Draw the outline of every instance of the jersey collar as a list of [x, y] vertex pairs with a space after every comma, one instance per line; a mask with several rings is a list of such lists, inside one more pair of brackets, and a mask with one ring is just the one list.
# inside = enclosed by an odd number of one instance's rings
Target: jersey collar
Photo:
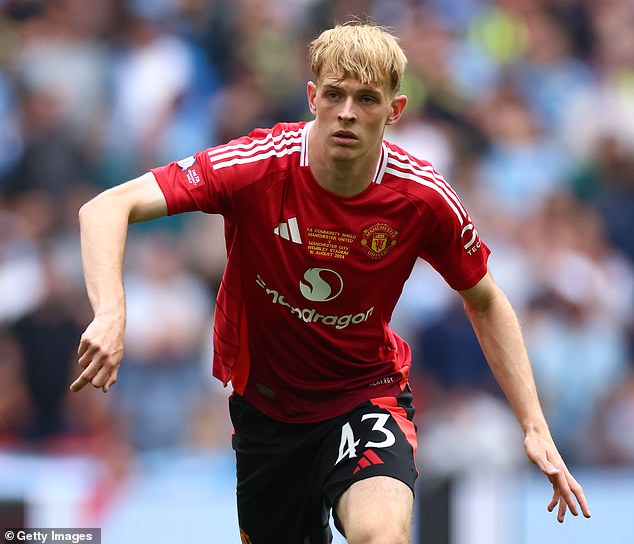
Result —
[[[310, 131], [315, 121], [310, 121], [303, 126], [302, 133], [302, 137], [300, 161], [300, 166], [304, 167], [309, 166], [308, 153], [309, 137]], [[383, 140], [382, 145], [381, 154], [377, 166], [372, 183], [381, 184], [387, 166], [388, 158], [388, 151]]]

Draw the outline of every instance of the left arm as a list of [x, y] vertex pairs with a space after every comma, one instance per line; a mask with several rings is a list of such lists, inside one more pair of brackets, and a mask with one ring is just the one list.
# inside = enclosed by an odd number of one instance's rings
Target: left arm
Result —
[[463, 299], [466, 313], [472, 325], [490, 367], [512, 408], [525, 435], [524, 447], [530, 460], [540, 468], [553, 485], [553, 497], [548, 506], [550, 512], [559, 504], [557, 520], [562, 523], [568, 507], [574, 516], [578, 514], [576, 499], [585, 517], [590, 517], [590, 511], [582, 489], [570, 473], [556, 448], [540, 405], [530, 363], [516, 315], [504, 292], [498, 287], [489, 272], [473, 288], [460, 292]]

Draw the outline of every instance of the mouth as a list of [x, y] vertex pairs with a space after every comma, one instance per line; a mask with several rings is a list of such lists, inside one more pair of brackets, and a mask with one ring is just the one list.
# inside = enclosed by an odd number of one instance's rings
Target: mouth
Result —
[[334, 132], [332, 136], [335, 141], [340, 144], [350, 144], [358, 141], [358, 137], [353, 132], [345, 130], [339, 130]]

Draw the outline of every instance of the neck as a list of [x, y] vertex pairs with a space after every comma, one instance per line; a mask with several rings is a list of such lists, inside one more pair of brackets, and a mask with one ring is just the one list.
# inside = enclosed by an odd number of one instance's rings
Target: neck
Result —
[[309, 150], [309, 157], [311, 170], [318, 183], [326, 189], [341, 196], [353, 196], [363, 191], [371, 183], [375, 173], [378, 156], [375, 161], [368, 161], [372, 168], [367, 168], [366, 164], [361, 164], [357, 161], [353, 162], [349, 161], [327, 161], [313, 160]]
[[361, 156], [350, 160], [331, 158], [317, 139], [309, 137], [308, 161], [314, 177], [321, 186], [329, 191], [342, 196], [353, 196], [361, 192], [369, 186], [375, 176], [377, 165], [381, 155], [381, 145]]

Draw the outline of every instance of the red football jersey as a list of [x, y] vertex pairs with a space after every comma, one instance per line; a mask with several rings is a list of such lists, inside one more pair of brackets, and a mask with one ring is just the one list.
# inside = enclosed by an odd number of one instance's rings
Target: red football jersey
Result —
[[389, 328], [392, 312], [418, 256], [428, 261], [455, 290], [472, 288], [486, 273], [488, 251], [454, 191], [429, 163], [414, 158], [396, 146], [384, 141], [374, 180], [362, 193], [345, 198], [320, 187], [308, 165], [308, 136], [312, 123], [281, 124], [267, 129], [257, 129], [247, 136], [152, 170], [166, 198], [169, 215], [196, 210], [224, 215], [228, 258], [215, 309], [213, 374], [266, 414], [283, 421], [314, 422], [338, 415], [371, 398], [396, 395], [406, 386], [411, 360], [410, 347]]

